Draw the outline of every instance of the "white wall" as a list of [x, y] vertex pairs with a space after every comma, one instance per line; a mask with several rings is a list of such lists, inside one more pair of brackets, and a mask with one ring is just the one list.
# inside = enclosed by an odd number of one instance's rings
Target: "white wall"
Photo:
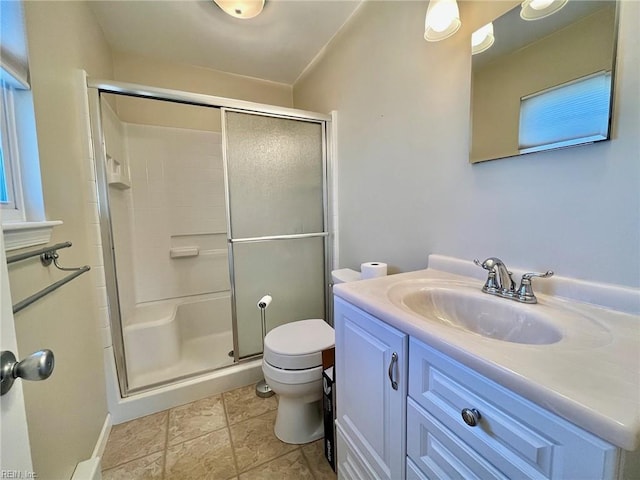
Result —
[[509, 265], [534, 270], [554, 269], [560, 275], [640, 287], [640, 164], [638, 75], [640, 2], [622, 1], [622, 7], [613, 137], [610, 142], [469, 165], [470, 33], [505, 11], [505, 2], [459, 2], [463, 27], [455, 36], [435, 44], [422, 40], [427, 2], [367, 1], [325, 51], [324, 55], [294, 86], [294, 107], [324, 112], [339, 110], [339, 136], [340, 258], [342, 267], [357, 267], [361, 262], [373, 259], [389, 262], [395, 272], [423, 268], [430, 252], [466, 258], [500, 256]]
[[[288, 107], [292, 107], [292, 86], [258, 79], [190, 65], [174, 63], [121, 52], [114, 52], [114, 80], [218, 96]], [[186, 108], [182, 105], [143, 99], [118, 97], [118, 113], [123, 121], [141, 124], [156, 125], [204, 130], [221, 131], [220, 115], [214, 110], [197, 107]]]
[[[71, 241], [74, 246], [60, 251], [60, 263], [65, 266], [102, 265], [102, 252], [96, 245], [95, 197], [93, 193], [93, 176], [88, 167], [91, 155], [87, 127], [86, 96], [82, 89], [81, 68], [98, 77], [112, 77], [110, 52], [88, 6], [82, 2], [25, 2], [25, 17], [30, 59], [30, 73], [36, 121], [45, 208], [48, 219], [62, 220], [65, 224], [54, 228], [52, 243]], [[56, 363], [54, 373], [46, 382], [24, 382], [27, 417], [34, 467], [39, 479], [69, 479], [77, 463], [91, 456], [107, 414], [103, 357], [99, 327], [106, 322], [106, 306], [96, 294], [96, 286], [102, 277], [101, 268], [94, 268], [16, 315], [16, 326], [19, 350], [25, 354], [43, 348], [54, 350]], [[11, 290], [15, 302], [65, 276], [54, 267], [44, 268], [36, 260], [17, 263], [10, 271]]]

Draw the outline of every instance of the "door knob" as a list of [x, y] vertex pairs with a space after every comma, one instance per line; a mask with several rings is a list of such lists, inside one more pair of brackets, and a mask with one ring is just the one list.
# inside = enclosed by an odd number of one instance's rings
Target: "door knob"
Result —
[[33, 381], [45, 380], [52, 374], [54, 367], [54, 356], [52, 350], [44, 349], [33, 353], [18, 363], [14, 354], [9, 351], [2, 351], [0, 361], [0, 395], [3, 395], [10, 390], [16, 378], [20, 378]]

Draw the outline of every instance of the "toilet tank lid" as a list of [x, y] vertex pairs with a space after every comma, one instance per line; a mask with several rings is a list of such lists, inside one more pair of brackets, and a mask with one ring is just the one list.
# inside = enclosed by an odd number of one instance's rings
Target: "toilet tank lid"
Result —
[[343, 268], [345, 269], [340, 269], [332, 271], [332, 279], [334, 284], [351, 282], [354, 281], [361, 280], [361, 273], [357, 271], [347, 268]]

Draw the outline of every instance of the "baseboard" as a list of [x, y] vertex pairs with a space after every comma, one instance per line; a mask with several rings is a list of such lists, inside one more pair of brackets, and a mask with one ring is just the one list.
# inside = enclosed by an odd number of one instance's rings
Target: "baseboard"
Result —
[[97, 457], [78, 463], [70, 480], [102, 480], [101, 470], [100, 465], [100, 458]]
[[112, 418], [110, 413], [107, 413], [102, 429], [98, 438], [92, 454], [92, 458], [101, 457], [103, 456], [109, 436], [112, 426]]
[[106, 417], [92, 454], [90, 459], [78, 463], [70, 480], [102, 480], [101, 469], [101, 464], [100, 460], [104, 453], [112, 425], [111, 415], [108, 413]]

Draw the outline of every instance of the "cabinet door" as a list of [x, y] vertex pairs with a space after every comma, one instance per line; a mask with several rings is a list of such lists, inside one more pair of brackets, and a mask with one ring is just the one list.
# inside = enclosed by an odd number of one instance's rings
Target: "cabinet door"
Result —
[[[405, 479], [407, 370], [408, 360], [408, 336], [339, 298], [335, 298], [336, 370], [337, 422], [353, 445], [353, 449], [361, 453], [366, 463], [374, 470], [376, 479]], [[338, 449], [338, 462], [341, 462], [341, 454]]]

